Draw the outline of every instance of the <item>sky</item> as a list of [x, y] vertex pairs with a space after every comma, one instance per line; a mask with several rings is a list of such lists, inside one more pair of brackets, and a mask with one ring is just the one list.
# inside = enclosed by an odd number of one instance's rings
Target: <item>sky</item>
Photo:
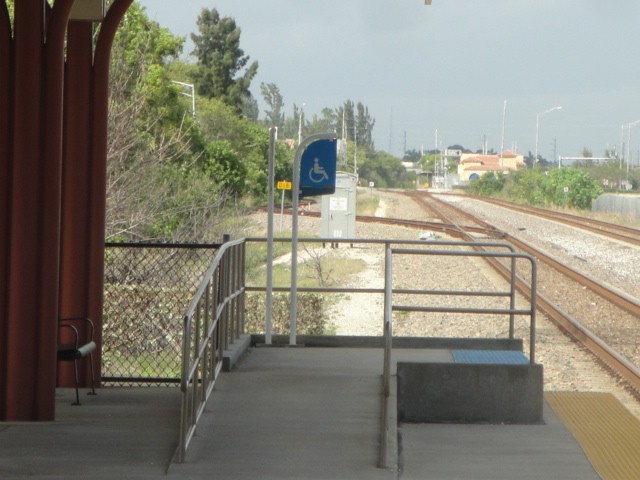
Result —
[[221, 16], [233, 17], [241, 30], [240, 47], [260, 65], [251, 89], [260, 106], [261, 117], [266, 108], [260, 94], [260, 83], [275, 83], [282, 94], [287, 115], [292, 115], [293, 105], [302, 106], [307, 117], [320, 113], [324, 107], [337, 108], [349, 100], [364, 104], [375, 121], [373, 136], [375, 147], [401, 157], [405, 150], [428, 150], [458, 144], [474, 151], [486, 146], [498, 152], [502, 147], [526, 154], [535, 150], [537, 136], [538, 154], [547, 159], [579, 156], [586, 147], [596, 156], [603, 156], [608, 149], [631, 151], [631, 165], [640, 164], [640, 117], [640, 1], [628, 0], [432, 0], [430, 7], [418, 0], [140, 0], [150, 18], [176, 35], [187, 37], [185, 59], [192, 61], [189, 35], [197, 32], [196, 20], [203, 8], [216, 8]]

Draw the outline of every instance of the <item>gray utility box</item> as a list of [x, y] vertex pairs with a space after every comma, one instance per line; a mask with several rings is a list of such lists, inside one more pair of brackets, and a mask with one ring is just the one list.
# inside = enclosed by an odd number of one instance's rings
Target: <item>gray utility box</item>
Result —
[[321, 222], [322, 227], [321, 236], [324, 238], [344, 238], [351, 239], [356, 237], [355, 227], [356, 223], [356, 199], [357, 175], [343, 172], [336, 172], [336, 186], [334, 194], [322, 196]]

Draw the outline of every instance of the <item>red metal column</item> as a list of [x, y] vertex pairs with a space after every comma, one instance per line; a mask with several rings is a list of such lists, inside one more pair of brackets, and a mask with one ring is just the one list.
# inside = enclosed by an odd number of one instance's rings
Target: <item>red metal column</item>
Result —
[[[40, 171], [43, 153], [43, 90], [42, 73], [44, 16], [41, 0], [24, 0], [15, 4], [15, 35], [14, 94], [15, 108], [13, 116], [13, 150], [11, 170], [11, 183], [8, 276], [6, 351], [5, 415], [7, 419], [18, 420], [53, 419], [54, 385], [49, 374], [51, 361], [55, 356], [55, 336], [49, 341], [50, 345], [42, 350], [45, 338], [51, 338], [54, 332], [45, 325], [52, 312], [43, 311], [43, 294], [48, 291], [50, 296], [45, 303], [49, 305], [51, 296], [57, 300], [57, 289], [47, 288], [42, 284], [40, 261], [45, 239], [40, 236], [43, 202], [53, 200], [43, 198], [40, 189]], [[40, 375], [40, 368], [44, 369], [47, 378]]]
[[[9, 218], [8, 214], [10, 202], [10, 159], [11, 155], [10, 142], [11, 135], [9, 119], [12, 111], [11, 78], [10, 74], [12, 70], [13, 46], [10, 21], [6, 4], [2, 3], [0, 7], [0, 391], [6, 390], [6, 337], [7, 318], [6, 303], [8, 291], [8, 269], [9, 243], [8, 239], [9, 225]], [[3, 413], [6, 409], [6, 399], [5, 395], [0, 395], [0, 419], [3, 418]]]
[[107, 126], [108, 116], [109, 69], [111, 49], [117, 29], [122, 19], [133, 0], [115, 0], [109, 9], [106, 17], [102, 24], [94, 55], [94, 73], [92, 85], [93, 91], [92, 114], [92, 148], [91, 159], [92, 163], [90, 185], [90, 210], [89, 229], [90, 233], [88, 266], [89, 270], [89, 276], [88, 309], [89, 315], [98, 320], [100, 326], [97, 330], [97, 341], [100, 346], [102, 342], [102, 319], [104, 284], [104, 246], [106, 203]]
[[44, 69], [42, 78], [44, 103], [43, 107], [43, 143], [44, 147], [38, 181], [42, 199], [39, 238], [40, 244], [39, 257], [40, 273], [41, 335], [38, 350], [43, 359], [38, 368], [38, 382], [54, 392], [52, 397], [45, 397], [41, 402], [40, 410], [46, 411], [55, 410], [56, 353], [58, 325], [58, 298], [60, 235], [63, 108], [64, 62], [64, 43], [68, 20], [73, 0], [58, 0], [47, 16], [46, 41], [44, 52]]
[[[83, 162], [85, 174], [65, 179], [65, 218], [80, 224], [81, 238], [63, 246], [65, 266], [76, 260], [81, 268], [60, 270], [63, 136], [63, 47], [68, 16], [73, 0], [57, 0], [44, 16], [43, 0], [21, 0], [15, 3], [15, 41], [12, 41], [5, 1], [0, 10], [0, 165], [2, 176], [0, 180], [0, 338], [0, 420], [54, 420], [55, 409], [56, 350], [60, 278], [65, 284], [62, 295], [64, 312], [82, 310], [100, 322], [102, 310], [107, 107], [108, 103], [108, 62], [111, 45], [117, 26], [132, 0], [115, 0], [100, 31], [93, 72], [86, 65], [79, 67], [77, 81], [85, 84], [84, 104], [71, 105], [72, 112], [82, 112], [86, 127], [70, 127], [73, 131], [64, 136], [64, 145], [73, 149], [80, 136], [83, 144], [68, 157]], [[85, 65], [90, 63], [92, 38], [85, 26], [77, 30]], [[76, 181], [85, 186], [86, 198], [78, 199], [73, 188]], [[87, 209], [75, 208], [76, 202], [89, 204]], [[75, 276], [77, 270], [82, 275], [79, 281]], [[69, 99], [75, 94], [67, 88]], [[73, 290], [84, 285], [88, 285], [84, 290]]]
[[[91, 87], [93, 52], [92, 41], [93, 28], [90, 22], [71, 21], [68, 28], [67, 43], [67, 53], [64, 98], [64, 134], [62, 188], [60, 272], [60, 317], [88, 317], [95, 321], [99, 319], [88, 313], [88, 284], [89, 272], [88, 255], [90, 238], [88, 230], [90, 222], [89, 203], [91, 196], [89, 181], [93, 164], [91, 160]], [[74, 385], [73, 365], [69, 362], [58, 362], [58, 385], [70, 387]], [[86, 362], [79, 362], [80, 377], [85, 379]], [[100, 362], [96, 360], [96, 368]]]

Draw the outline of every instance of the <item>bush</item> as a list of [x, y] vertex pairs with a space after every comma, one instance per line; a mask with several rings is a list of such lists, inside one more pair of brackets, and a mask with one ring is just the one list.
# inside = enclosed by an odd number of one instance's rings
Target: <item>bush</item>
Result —
[[[326, 327], [326, 321], [324, 315], [324, 296], [317, 294], [300, 294], [298, 298], [298, 308], [297, 333], [303, 335], [321, 335], [325, 333]], [[266, 294], [262, 293], [247, 293], [245, 300], [245, 333], [265, 333]], [[273, 294], [272, 334], [289, 334], [290, 307], [289, 294]]]

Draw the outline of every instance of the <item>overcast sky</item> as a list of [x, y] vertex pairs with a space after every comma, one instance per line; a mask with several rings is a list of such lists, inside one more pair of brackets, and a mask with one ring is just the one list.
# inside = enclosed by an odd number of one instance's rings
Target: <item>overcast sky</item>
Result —
[[[422, 0], [141, 0], [149, 17], [181, 37], [197, 31], [196, 20], [202, 8], [216, 8], [221, 15], [233, 17], [241, 30], [241, 48], [260, 66], [251, 88], [263, 114], [265, 108], [259, 90], [260, 82], [276, 84], [284, 98], [287, 115], [291, 115], [293, 104], [304, 105], [306, 116], [342, 105], [345, 100], [364, 103], [375, 120], [374, 139], [376, 148], [401, 156], [406, 141], [406, 149], [435, 148], [458, 143], [471, 150], [481, 149], [485, 138], [489, 148], [499, 151], [501, 146], [524, 153], [535, 150], [536, 120], [539, 115], [538, 153], [551, 161], [555, 143], [557, 155], [578, 157], [585, 146], [601, 157], [607, 148], [620, 148], [621, 141], [627, 142], [630, 123], [640, 119], [640, 4], [639, 0], [435, 0], [427, 7]], [[640, 122], [630, 130], [630, 145], [635, 165], [640, 149]], [[559, 105], [562, 109], [542, 114]]]

